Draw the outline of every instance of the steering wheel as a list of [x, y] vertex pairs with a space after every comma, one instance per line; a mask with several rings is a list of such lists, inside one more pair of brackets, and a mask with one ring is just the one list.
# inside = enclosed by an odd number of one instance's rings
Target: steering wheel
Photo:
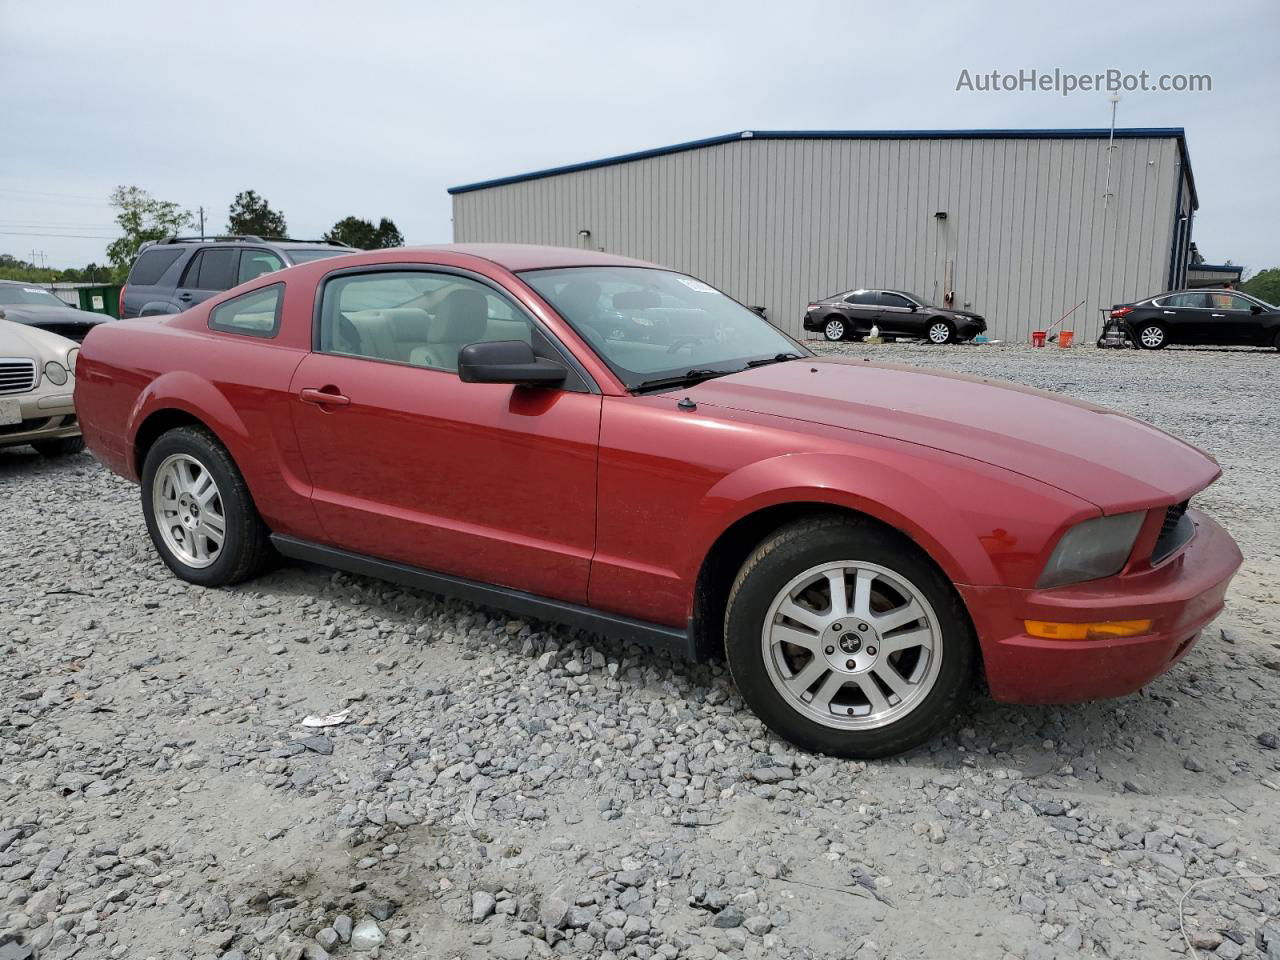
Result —
[[668, 346], [667, 354], [673, 354], [685, 346], [691, 346], [700, 342], [704, 338], [696, 336], [682, 336], [677, 338]]

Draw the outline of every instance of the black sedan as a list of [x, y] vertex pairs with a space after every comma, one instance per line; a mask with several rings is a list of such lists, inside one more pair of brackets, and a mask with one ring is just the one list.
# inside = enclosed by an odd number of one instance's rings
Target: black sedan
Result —
[[109, 320], [106, 316], [71, 307], [51, 293], [35, 284], [0, 280], [0, 318], [40, 328], [80, 343], [94, 326]]
[[922, 338], [932, 343], [943, 344], [971, 340], [986, 330], [986, 321], [978, 314], [938, 307], [917, 296], [902, 291], [882, 289], [857, 289], [827, 297], [809, 304], [803, 322], [804, 330], [821, 333], [829, 341], [863, 338], [874, 325], [886, 336]]
[[1114, 306], [1110, 313], [1111, 320], [1123, 323], [1132, 342], [1144, 349], [1160, 349], [1171, 344], [1206, 345], [1242, 345], [1280, 348], [1280, 308], [1238, 291], [1221, 289], [1197, 289], [1166, 292], [1134, 303]]

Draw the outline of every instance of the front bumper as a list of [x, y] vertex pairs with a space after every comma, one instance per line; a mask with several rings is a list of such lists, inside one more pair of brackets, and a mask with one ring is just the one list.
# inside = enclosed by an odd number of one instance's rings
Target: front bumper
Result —
[[0, 425], [0, 447], [17, 445], [37, 441], [74, 437], [80, 435], [80, 429], [75, 413], [72, 394], [72, 386], [70, 382], [55, 393], [43, 388], [20, 397], [21, 423]]
[[[995, 700], [1017, 703], [1066, 703], [1123, 696], [1138, 690], [1171, 668], [1191, 649], [1205, 627], [1222, 611], [1228, 586], [1243, 559], [1232, 537], [1211, 518], [1193, 509], [1188, 511], [1197, 533], [1179, 554], [1155, 569], [1045, 591], [1000, 587], [958, 586], [979, 635], [989, 687]], [[1024, 631], [1024, 619], [1075, 622], [1152, 619], [1151, 632], [1140, 636], [1109, 640], [1051, 640], [1028, 636]]]

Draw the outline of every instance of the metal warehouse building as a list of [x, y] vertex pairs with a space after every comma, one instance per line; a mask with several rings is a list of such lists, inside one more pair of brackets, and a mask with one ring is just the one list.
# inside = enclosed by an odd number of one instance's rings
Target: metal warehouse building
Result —
[[705, 279], [746, 304], [765, 306], [772, 321], [797, 336], [808, 301], [855, 287], [897, 287], [932, 301], [985, 314], [992, 337], [1021, 340], [1079, 306], [1065, 325], [1081, 339], [1097, 336], [1102, 308], [1184, 284], [1197, 199], [1183, 128], [1105, 129], [1029, 130], [743, 132], [452, 188], [454, 240], [521, 242], [587, 247], [662, 263]]

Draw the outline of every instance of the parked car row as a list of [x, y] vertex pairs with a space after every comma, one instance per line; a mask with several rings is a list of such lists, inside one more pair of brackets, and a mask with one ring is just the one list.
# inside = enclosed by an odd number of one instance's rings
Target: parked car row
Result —
[[877, 289], [856, 289], [833, 295], [809, 304], [803, 320], [803, 329], [821, 333], [827, 341], [862, 340], [875, 327], [886, 336], [921, 338], [938, 345], [969, 341], [987, 330], [985, 319], [979, 314], [939, 307], [918, 296], [897, 290]]
[[[950, 721], [981, 676], [995, 699], [1031, 704], [1119, 696], [1143, 686], [1185, 656], [1218, 612], [1241, 557], [1231, 537], [1192, 503], [1221, 473], [1211, 456], [1132, 418], [1111, 414], [1100, 431], [1096, 407], [1023, 387], [814, 353], [701, 280], [653, 264], [584, 250], [485, 244], [353, 253], [258, 277], [176, 315], [105, 323], [87, 336], [74, 381], [86, 442], [102, 463], [141, 486], [140, 505], [157, 554], [179, 578], [212, 588], [248, 579], [279, 553], [701, 657], [723, 654], [745, 700], [776, 733], [809, 750], [857, 758], [894, 754], [926, 741]], [[935, 311], [914, 297], [901, 323], [945, 319], [951, 339], [973, 334], [982, 318]]]

